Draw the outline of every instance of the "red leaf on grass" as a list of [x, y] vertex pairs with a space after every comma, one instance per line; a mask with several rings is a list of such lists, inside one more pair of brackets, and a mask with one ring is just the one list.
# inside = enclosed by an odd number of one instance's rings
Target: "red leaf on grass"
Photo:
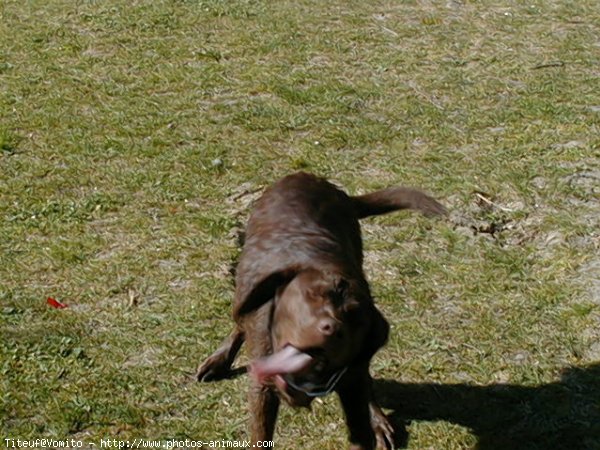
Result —
[[51, 297], [48, 297], [47, 300], [47, 304], [54, 308], [58, 309], [62, 309], [67, 307], [67, 305], [58, 301]]

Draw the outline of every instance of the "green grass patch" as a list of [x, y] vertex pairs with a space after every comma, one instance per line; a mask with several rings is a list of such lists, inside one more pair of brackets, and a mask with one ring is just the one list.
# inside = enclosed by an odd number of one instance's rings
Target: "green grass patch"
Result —
[[[230, 330], [231, 268], [239, 253], [238, 237], [251, 204], [264, 187], [291, 171], [306, 170], [328, 177], [353, 194], [397, 184], [419, 186], [439, 197], [452, 211], [448, 221], [434, 221], [406, 213], [365, 220], [366, 270], [378, 303], [392, 325], [391, 341], [372, 362], [378, 395], [398, 424], [409, 430], [399, 444], [408, 448], [598, 448], [600, 433], [598, 254], [600, 155], [600, 92], [598, 88], [598, 7], [593, 0], [501, 3], [490, 1], [386, 2], [142, 1], [5, 1], [0, 7], [0, 275], [0, 435], [11, 438], [73, 438], [98, 443], [100, 438], [247, 439], [246, 377], [202, 386], [189, 379], [199, 361], [212, 351]], [[275, 441], [278, 448], [339, 449], [347, 444], [338, 400], [332, 397], [316, 403], [312, 412], [283, 409]], [[45, 303], [50, 296], [69, 306], [57, 311]]]

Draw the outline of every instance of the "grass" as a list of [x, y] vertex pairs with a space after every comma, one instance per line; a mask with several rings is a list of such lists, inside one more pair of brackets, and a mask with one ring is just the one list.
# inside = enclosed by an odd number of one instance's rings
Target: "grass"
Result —
[[[236, 236], [260, 190], [279, 177], [301, 168], [328, 177], [355, 194], [394, 184], [419, 185], [442, 199], [452, 212], [449, 221], [433, 221], [403, 213], [364, 221], [366, 268], [378, 303], [392, 325], [391, 340], [371, 364], [380, 400], [400, 426], [407, 423], [409, 434], [398, 443], [412, 449], [600, 448], [600, 300], [598, 296], [600, 104], [598, 85], [599, 13], [594, 0], [570, 1], [333, 2], [234, 0], [23, 2], [7, 0], [0, 5], [0, 368], [0, 427], [3, 438], [74, 438], [97, 443], [100, 438], [247, 439], [245, 377], [203, 386], [188, 376], [229, 331], [232, 282], [228, 268], [239, 252]], [[275, 441], [277, 448], [341, 448], [347, 442], [339, 405], [333, 396], [316, 403], [312, 412], [282, 409]], [[45, 305], [49, 295], [69, 306], [58, 311]]]

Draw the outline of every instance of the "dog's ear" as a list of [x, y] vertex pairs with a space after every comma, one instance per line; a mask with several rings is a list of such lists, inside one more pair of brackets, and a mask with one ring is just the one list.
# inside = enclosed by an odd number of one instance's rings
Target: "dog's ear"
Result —
[[298, 271], [295, 268], [291, 267], [286, 269], [271, 273], [263, 277], [258, 277], [248, 280], [238, 280], [238, 285], [236, 288], [236, 294], [234, 302], [233, 315], [234, 320], [238, 320], [241, 317], [257, 309], [265, 303], [274, 298], [276, 293], [279, 288], [288, 284], [296, 275]]

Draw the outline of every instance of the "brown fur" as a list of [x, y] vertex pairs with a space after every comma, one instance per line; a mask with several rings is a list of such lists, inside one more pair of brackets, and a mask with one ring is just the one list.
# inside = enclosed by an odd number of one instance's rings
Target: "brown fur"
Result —
[[[371, 378], [368, 371], [370, 359], [387, 340], [389, 326], [373, 302], [362, 267], [363, 256], [359, 222], [360, 218], [406, 208], [415, 209], [430, 215], [446, 213], [444, 207], [435, 200], [418, 190], [396, 187], [361, 196], [351, 197], [323, 179], [302, 172], [281, 179], [264, 193], [251, 215], [246, 232], [246, 240], [237, 270], [233, 316], [237, 327], [215, 353], [202, 363], [197, 372], [198, 379], [204, 381], [226, 377], [242, 342], [247, 341], [251, 359], [257, 359], [276, 352], [289, 343], [308, 352], [314, 351], [333, 369], [348, 367], [335, 389], [340, 398], [345, 414], [352, 449], [386, 448], [393, 445], [393, 428], [376, 403], [371, 390]], [[294, 406], [308, 406], [312, 399], [303, 392], [292, 389], [284, 390], [253, 383], [249, 395], [251, 419], [251, 437], [253, 442], [272, 439], [280, 398]]]

